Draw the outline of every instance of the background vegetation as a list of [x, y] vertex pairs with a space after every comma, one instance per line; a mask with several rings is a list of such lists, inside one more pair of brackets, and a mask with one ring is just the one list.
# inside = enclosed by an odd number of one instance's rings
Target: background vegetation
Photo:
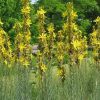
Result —
[[[32, 26], [31, 24], [32, 39], [33, 37], [32, 42], [37, 42], [37, 38], [36, 40], [35, 36], [38, 36], [39, 33], [38, 32], [37, 25], [36, 12], [39, 7], [42, 6], [43, 6], [45, 10], [46, 8], [47, 13], [47, 15], [46, 13], [47, 19], [46, 24], [53, 22], [56, 28], [56, 31], [59, 31], [57, 30], [61, 29], [61, 27], [63, 23], [62, 12], [64, 12], [66, 10], [66, 6], [65, 6], [67, 2], [72, 1], [74, 5], [74, 9], [77, 11], [78, 15], [78, 17], [77, 22], [80, 27], [80, 28], [87, 37], [88, 35], [88, 34], [92, 32], [92, 27], [94, 23], [93, 20], [97, 18], [96, 17], [100, 15], [100, 1], [98, 0], [39, 0], [34, 4], [30, 4], [32, 9], [31, 12]], [[13, 39], [15, 35], [15, 34], [12, 28], [16, 20], [22, 20], [21, 9], [21, 7], [22, 5], [20, 0], [0, 0], [0, 17], [4, 23], [4, 25], [3, 25], [5, 32], [6, 30], [11, 37], [12, 39], [13, 41]]]

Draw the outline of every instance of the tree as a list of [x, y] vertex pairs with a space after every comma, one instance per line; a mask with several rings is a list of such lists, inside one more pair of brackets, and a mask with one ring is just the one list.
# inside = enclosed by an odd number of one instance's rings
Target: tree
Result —
[[21, 4], [20, 0], [0, 0], [0, 16], [4, 23], [4, 29], [8, 32], [11, 28], [12, 24], [13, 24], [15, 19], [20, 19], [20, 15], [21, 13], [20, 12]]
[[92, 25], [94, 24], [93, 21], [96, 17], [100, 15], [100, 7], [99, 5], [100, 1], [98, 0], [38, 0], [36, 4], [32, 5], [35, 7], [36, 10], [39, 6], [44, 6], [45, 10], [46, 8], [47, 14], [47, 18], [48, 16], [47, 23], [52, 22], [55, 24], [56, 28], [56, 30], [60, 29], [62, 25], [63, 21], [62, 20], [62, 13], [66, 8], [66, 4], [67, 2], [71, 2], [72, 1], [74, 5], [74, 7], [77, 12], [79, 17], [78, 18], [77, 22], [80, 27], [81, 25], [80, 29], [85, 33], [83, 34], [89, 35], [86, 33], [91, 33]]

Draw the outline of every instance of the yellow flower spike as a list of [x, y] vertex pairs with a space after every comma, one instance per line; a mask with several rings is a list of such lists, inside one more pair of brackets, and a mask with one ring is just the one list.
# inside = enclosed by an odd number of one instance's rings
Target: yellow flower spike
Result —
[[[78, 16], [77, 17], [77, 12], [75, 12], [73, 7], [73, 3], [69, 2], [68, 4], [67, 2], [67, 10], [64, 12], [67, 12], [67, 15], [66, 20], [62, 28], [63, 28], [63, 32], [64, 36], [65, 36], [63, 41], [65, 42], [65, 46], [64, 44], [65, 49], [64, 49], [67, 55], [68, 53], [69, 57], [69, 61], [70, 65], [73, 65], [74, 63], [79, 64], [77, 63], [81, 61], [81, 59], [82, 59], [86, 56], [85, 53], [85, 52], [87, 49], [87, 45], [86, 38], [82, 36], [82, 34], [81, 30], [79, 30], [78, 26], [75, 21]], [[80, 61], [77, 61], [78, 60]]]
[[90, 34], [91, 45], [93, 50], [92, 55], [93, 53], [93, 57], [96, 62], [99, 62], [100, 58], [99, 55], [100, 57], [100, 51], [99, 53], [100, 49], [100, 27], [99, 29], [100, 25], [100, 17], [97, 17], [96, 21], [95, 19], [96, 25], [98, 27], [94, 28], [96, 27], [93, 27], [93, 31], [91, 35]]
[[45, 29], [45, 20], [46, 16], [45, 15], [46, 12], [41, 6], [37, 12], [38, 20], [39, 36], [38, 38], [39, 42], [39, 48], [40, 52], [43, 52], [43, 55], [48, 54], [46, 53], [47, 45], [47, 36], [45, 32], [46, 32]]
[[73, 9], [73, 3], [69, 2], [68, 2], [66, 6], [67, 6], [68, 11], [71, 12], [69, 11]]
[[4, 64], [8, 66], [8, 65], [12, 63], [12, 52], [10, 39], [6, 32], [1, 28], [0, 29], [0, 58], [3, 59]]
[[[30, 2], [29, 0], [22, 0], [22, 7], [21, 11], [23, 15], [22, 28], [20, 28], [20, 29], [17, 33], [18, 35], [16, 37], [16, 42], [15, 40], [16, 48], [16, 57], [21, 65], [26, 66], [24, 67], [28, 67], [30, 65], [31, 51], [31, 45], [30, 47], [31, 37], [30, 27], [31, 23], [30, 12], [31, 11]], [[18, 29], [18, 26], [17, 27]]]

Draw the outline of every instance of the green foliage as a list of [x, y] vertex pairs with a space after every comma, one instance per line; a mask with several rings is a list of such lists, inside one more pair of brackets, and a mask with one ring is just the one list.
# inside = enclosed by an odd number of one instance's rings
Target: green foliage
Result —
[[60, 0], [40, 0], [33, 6], [36, 6], [34, 7], [38, 9], [38, 7], [43, 6], [44, 8], [47, 12], [46, 14], [47, 18], [47, 23], [49, 23], [53, 22], [55, 25], [57, 31], [60, 27], [61, 29], [62, 23], [62, 15], [63, 11], [67, 8], [65, 8], [65, 4], [61, 3]]
[[[66, 3], [70, 1], [70, 2], [72, 1], [74, 5], [74, 7], [77, 12], [79, 17], [78, 18], [77, 22], [84, 33], [86, 36], [89, 33], [91, 33], [92, 27], [94, 23], [93, 22], [94, 19], [96, 19], [96, 17], [100, 15], [100, 0], [38, 0], [35, 4], [31, 4], [31, 8], [32, 8], [31, 12], [32, 26], [31, 24], [32, 40], [35, 40], [31, 42], [37, 42], [37, 39], [33, 37], [37, 37], [39, 33], [37, 28], [37, 24], [36, 13], [37, 9], [41, 6], [43, 6], [46, 11], [47, 11], [46, 15], [47, 17], [46, 21], [46, 25], [52, 22], [53, 22], [55, 26], [55, 30], [57, 31], [61, 29], [63, 23], [62, 12], [66, 10]], [[21, 0], [0, 0], [0, 17], [2, 20], [4, 24], [3, 27], [6, 32], [8, 32], [11, 37], [12, 41], [13, 41], [14, 36], [15, 36], [12, 29], [13, 26], [16, 21], [16, 20], [20, 20], [22, 19], [21, 10]]]
[[13, 28], [13, 26], [16, 21], [17, 20], [21, 20], [21, 1], [19, 0], [0, 0], [0, 17], [2, 20], [4, 24], [3, 25], [3, 29], [10, 35], [12, 43], [14, 43], [13, 40], [14, 42], [14, 38], [15, 34], [12, 28]]
[[78, 15], [79, 16], [77, 21], [80, 26], [80, 30], [81, 28], [82, 30], [85, 34], [86, 36], [89, 33], [91, 33], [92, 27], [94, 23], [93, 22], [94, 19], [96, 19], [96, 17], [100, 15], [100, 9], [99, 2], [100, 4], [99, 0], [38, 0], [36, 4], [32, 5], [35, 7], [36, 10], [39, 6], [43, 6], [46, 9], [47, 13], [47, 23], [53, 22], [55, 25], [57, 32], [60, 28], [61, 30], [62, 22], [63, 24], [62, 16], [62, 12], [65, 11], [66, 7], [66, 3], [69, 2], [71, 2], [72, 1], [74, 5], [75, 10], [77, 11]]

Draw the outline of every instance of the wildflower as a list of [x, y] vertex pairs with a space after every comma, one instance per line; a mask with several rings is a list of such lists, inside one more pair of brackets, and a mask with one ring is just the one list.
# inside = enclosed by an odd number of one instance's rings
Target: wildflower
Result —
[[23, 43], [20, 43], [19, 46], [19, 50], [22, 51], [24, 50], [25, 46]]
[[84, 57], [83, 53], [82, 55], [81, 53], [78, 57], [79, 61], [82, 61]]
[[32, 24], [30, 19], [29, 17], [26, 21], [26, 25], [29, 26]]
[[97, 20], [93, 20], [95, 21], [93, 22], [100, 23], [100, 19], [99, 15], [96, 19]]
[[43, 34], [40, 34], [38, 38], [43, 42], [46, 38], [46, 34], [42, 33]]
[[63, 71], [61, 71], [63, 70], [59, 68], [57, 72], [58, 77], [59, 76], [62, 76]]
[[52, 23], [48, 26], [47, 30], [48, 28], [49, 33], [52, 32], [54, 32], [54, 25]]
[[99, 62], [100, 58], [99, 55], [100, 57], [100, 51], [99, 53], [100, 49], [100, 34], [99, 36], [100, 32], [99, 28], [100, 24], [100, 17], [96, 17], [98, 18], [95, 20], [97, 27], [98, 28], [94, 28], [93, 32], [90, 36], [91, 44], [93, 50], [93, 54], [92, 52], [94, 60], [97, 62]]
[[47, 66], [46, 68], [45, 64], [42, 63], [41, 65], [41, 69], [44, 73], [47, 69]]
[[73, 39], [72, 43], [75, 49], [76, 50], [80, 49], [81, 45], [82, 45], [81, 42], [81, 41], [76, 40], [74, 41]]
[[81, 61], [85, 56], [84, 52], [86, 51], [87, 47], [87, 45], [86, 38], [82, 36], [82, 34], [81, 30], [79, 30], [78, 26], [75, 21], [77, 17], [77, 13], [74, 11], [73, 7], [73, 3], [69, 3], [71, 2], [67, 3], [67, 10], [65, 11], [67, 14], [66, 21], [63, 26], [63, 31], [65, 36], [64, 38], [64, 42], [66, 43], [64, 47], [65, 47], [66, 53], [67, 54], [69, 55], [69, 62], [71, 66], [75, 61], [77, 63]]
[[28, 4], [26, 6], [21, 9], [23, 10], [21, 10], [23, 14], [29, 14], [30, 12], [30, 8]]
[[63, 12], [62, 16], [64, 19], [67, 15], [67, 12], [65, 12], [67, 11]]
[[24, 60], [23, 65], [23, 66], [28, 67], [30, 64], [28, 60]]
[[44, 15], [46, 12], [44, 9], [40, 8], [39, 9], [37, 12], [38, 16], [40, 15]]
[[71, 13], [72, 19], [76, 19], [77, 17], [77, 13], [73, 11]]

